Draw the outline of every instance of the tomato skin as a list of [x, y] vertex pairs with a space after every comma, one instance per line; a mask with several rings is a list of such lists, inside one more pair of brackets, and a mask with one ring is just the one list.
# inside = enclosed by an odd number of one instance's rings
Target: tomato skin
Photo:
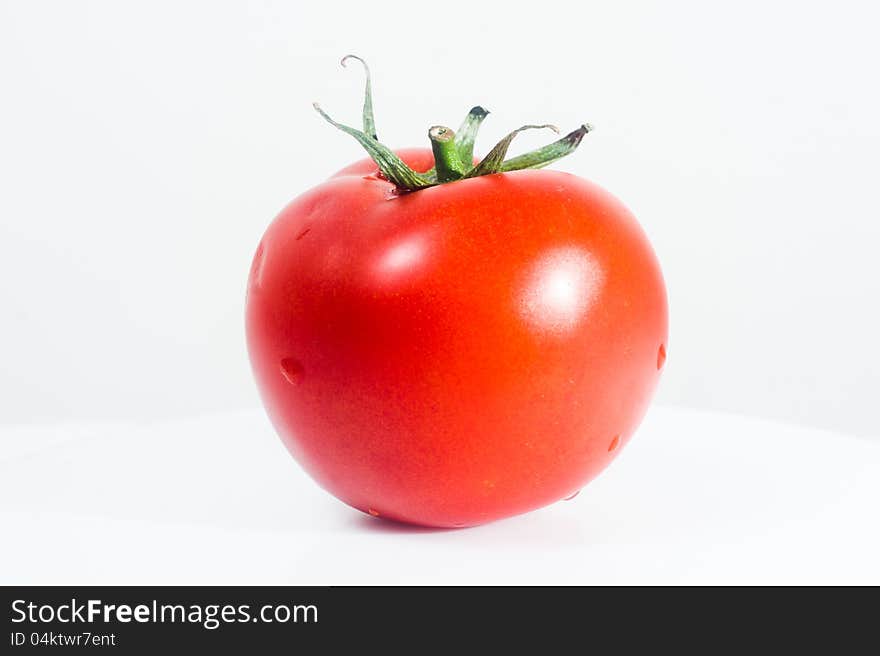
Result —
[[[267, 229], [252, 264], [246, 307], [248, 349], [259, 390], [272, 422], [291, 453], [325, 489], [357, 509], [394, 520], [439, 527], [470, 526], [532, 510], [576, 493], [611, 461], [631, 437], [646, 410], [662, 369], [667, 339], [667, 301], [659, 265], [641, 227], [621, 203], [597, 186], [570, 174], [545, 170], [528, 170], [464, 180], [398, 196], [369, 159], [350, 166], [289, 204]], [[425, 171], [433, 161], [428, 149], [399, 152], [409, 165]]]

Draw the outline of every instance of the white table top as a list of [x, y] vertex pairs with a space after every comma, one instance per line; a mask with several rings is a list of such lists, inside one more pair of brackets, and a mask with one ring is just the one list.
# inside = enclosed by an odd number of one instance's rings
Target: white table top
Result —
[[0, 584], [685, 584], [880, 583], [880, 442], [749, 418], [656, 406], [621, 456], [576, 498], [523, 516], [468, 530], [432, 530], [403, 527], [353, 511], [316, 486], [290, 458], [260, 409], [163, 423], [0, 427]]

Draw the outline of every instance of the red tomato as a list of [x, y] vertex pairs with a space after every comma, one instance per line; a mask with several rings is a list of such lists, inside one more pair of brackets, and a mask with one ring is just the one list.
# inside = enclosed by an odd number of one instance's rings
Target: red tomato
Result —
[[[398, 196], [370, 159], [354, 164], [292, 202], [268, 228], [257, 250], [250, 275], [246, 317], [249, 352], [262, 397], [272, 421], [292, 454], [319, 484], [346, 503], [372, 515], [428, 526], [455, 527], [474, 525], [532, 510], [572, 495], [605, 468], [632, 436], [646, 409], [664, 363], [667, 335], [667, 302], [660, 268], [646, 237], [627, 208], [601, 188], [574, 175], [548, 170], [526, 170], [465, 179]], [[415, 170], [424, 171], [435, 162], [430, 150], [408, 150], [397, 153]]]

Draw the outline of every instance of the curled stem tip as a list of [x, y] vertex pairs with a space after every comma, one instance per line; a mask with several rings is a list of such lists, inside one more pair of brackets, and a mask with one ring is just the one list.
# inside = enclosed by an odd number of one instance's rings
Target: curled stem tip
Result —
[[365, 88], [363, 109], [362, 114], [363, 132], [375, 140], [378, 140], [375, 124], [372, 102], [371, 77], [370, 69], [365, 60], [356, 55], [350, 54], [342, 58], [340, 62], [341, 66], [346, 67], [348, 61], [352, 59], [358, 61], [363, 67], [365, 74]]
[[352, 54], [348, 54], [341, 59], [340, 64], [346, 68], [348, 60], [353, 59], [361, 63], [369, 76], [369, 69], [364, 59], [356, 55]]

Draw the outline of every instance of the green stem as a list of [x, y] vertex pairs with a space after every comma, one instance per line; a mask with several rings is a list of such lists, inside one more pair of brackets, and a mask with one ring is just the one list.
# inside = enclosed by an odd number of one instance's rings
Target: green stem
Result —
[[437, 183], [443, 183], [461, 179], [470, 168], [461, 159], [458, 148], [455, 142], [455, 133], [449, 128], [442, 126], [434, 126], [429, 131], [429, 136], [434, 154]]
[[378, 138], [375, 126], [372, 102], [371, 79], [370, 69], [363, 59], [355, 55], [350, 55], [344, 56], [340, 63], [344, 68], [348, 59], [353, 59], [361, 63], [364, 69], [366, 77], [365, 88], [365, 96], [362, 114], [363, 132], [368, 136], [378, 141]]
[[408, 166], [390, 149], [360, 131], [335, 121], [321, 109], [317, 103], [312, 103], [315, 110], [330, 124], [355, 138], [377, 164], [380, 170], [385, 177], [401, 189], [412, 191], [436, 184], [426, 176], [418, 174]]
[[502, 139], [486, 156], [482, 161], [467, 174], [467, 177], [476, 177], [496, 173], [500, 171], [508, 149], [514, 138], [521, 132], [530, 129], [550, 129], [557, 133], [560, 131], [555, 126], [547, 124], [545, 125], [529, 125], [523, 126], [511, 132]]
[[593, 129], [589, 124], [585, 124], [555, 142], [543, 147], [504, 161], [498, 171], [502, 172], [513, 171], [528, 168], [541, 168], [573, 152], [579, 145], [586, 134]]
[[[470, 169], [472, 165], [474, 144], [480, 125], [489, 112], [482, 107], [476, 106], [471, 109], [461, 125], [458, 131], [455, 132], [454, 142], [458, 150], [458, 154], [463, 166], [466, 171]], [[433, 167], [422, 175], [436, 178], [436, 167]]]
[[400, 191], [414, 191], [457, 180], [524, 169], [541, 168], [573, 152], [592, 128], [586, 124], [550, 144], [510, 159], [506, 159], [508, 149], [516, 135], [527, 129], [551, 128], [558, 133], [558, 129], [551, 125], [527, 125], [509, 133], [474, 167], [473, 162], [474, 141], [481, 124], [489, 112], [480, 106], [472, 107], [457, 133], [444, 126], [435, 126], [428, 130], [436, 166], [425, 173], [417, 173], [377, 139], [373, 112], [370, 69], [362, 59], [354, 55], [348, 55], [341, 60], [344, 67], [349, 59], [355, 59], [363, 65], [366, 74], [365, 93], [362, 116], [363, 131], [334, 121], [315, 103], [314, 108], [332, 125], [355, 138], [373, 159], [383, 176], [397, 186]]
[[471, 168], [473, 160], [474, 144], [480, 125], [489, 113], [489, 112], [480, 106], [476, 106], [471, 109], [459, 129], [456, 133], [454, 139], [459, 152], [459, 158]]

